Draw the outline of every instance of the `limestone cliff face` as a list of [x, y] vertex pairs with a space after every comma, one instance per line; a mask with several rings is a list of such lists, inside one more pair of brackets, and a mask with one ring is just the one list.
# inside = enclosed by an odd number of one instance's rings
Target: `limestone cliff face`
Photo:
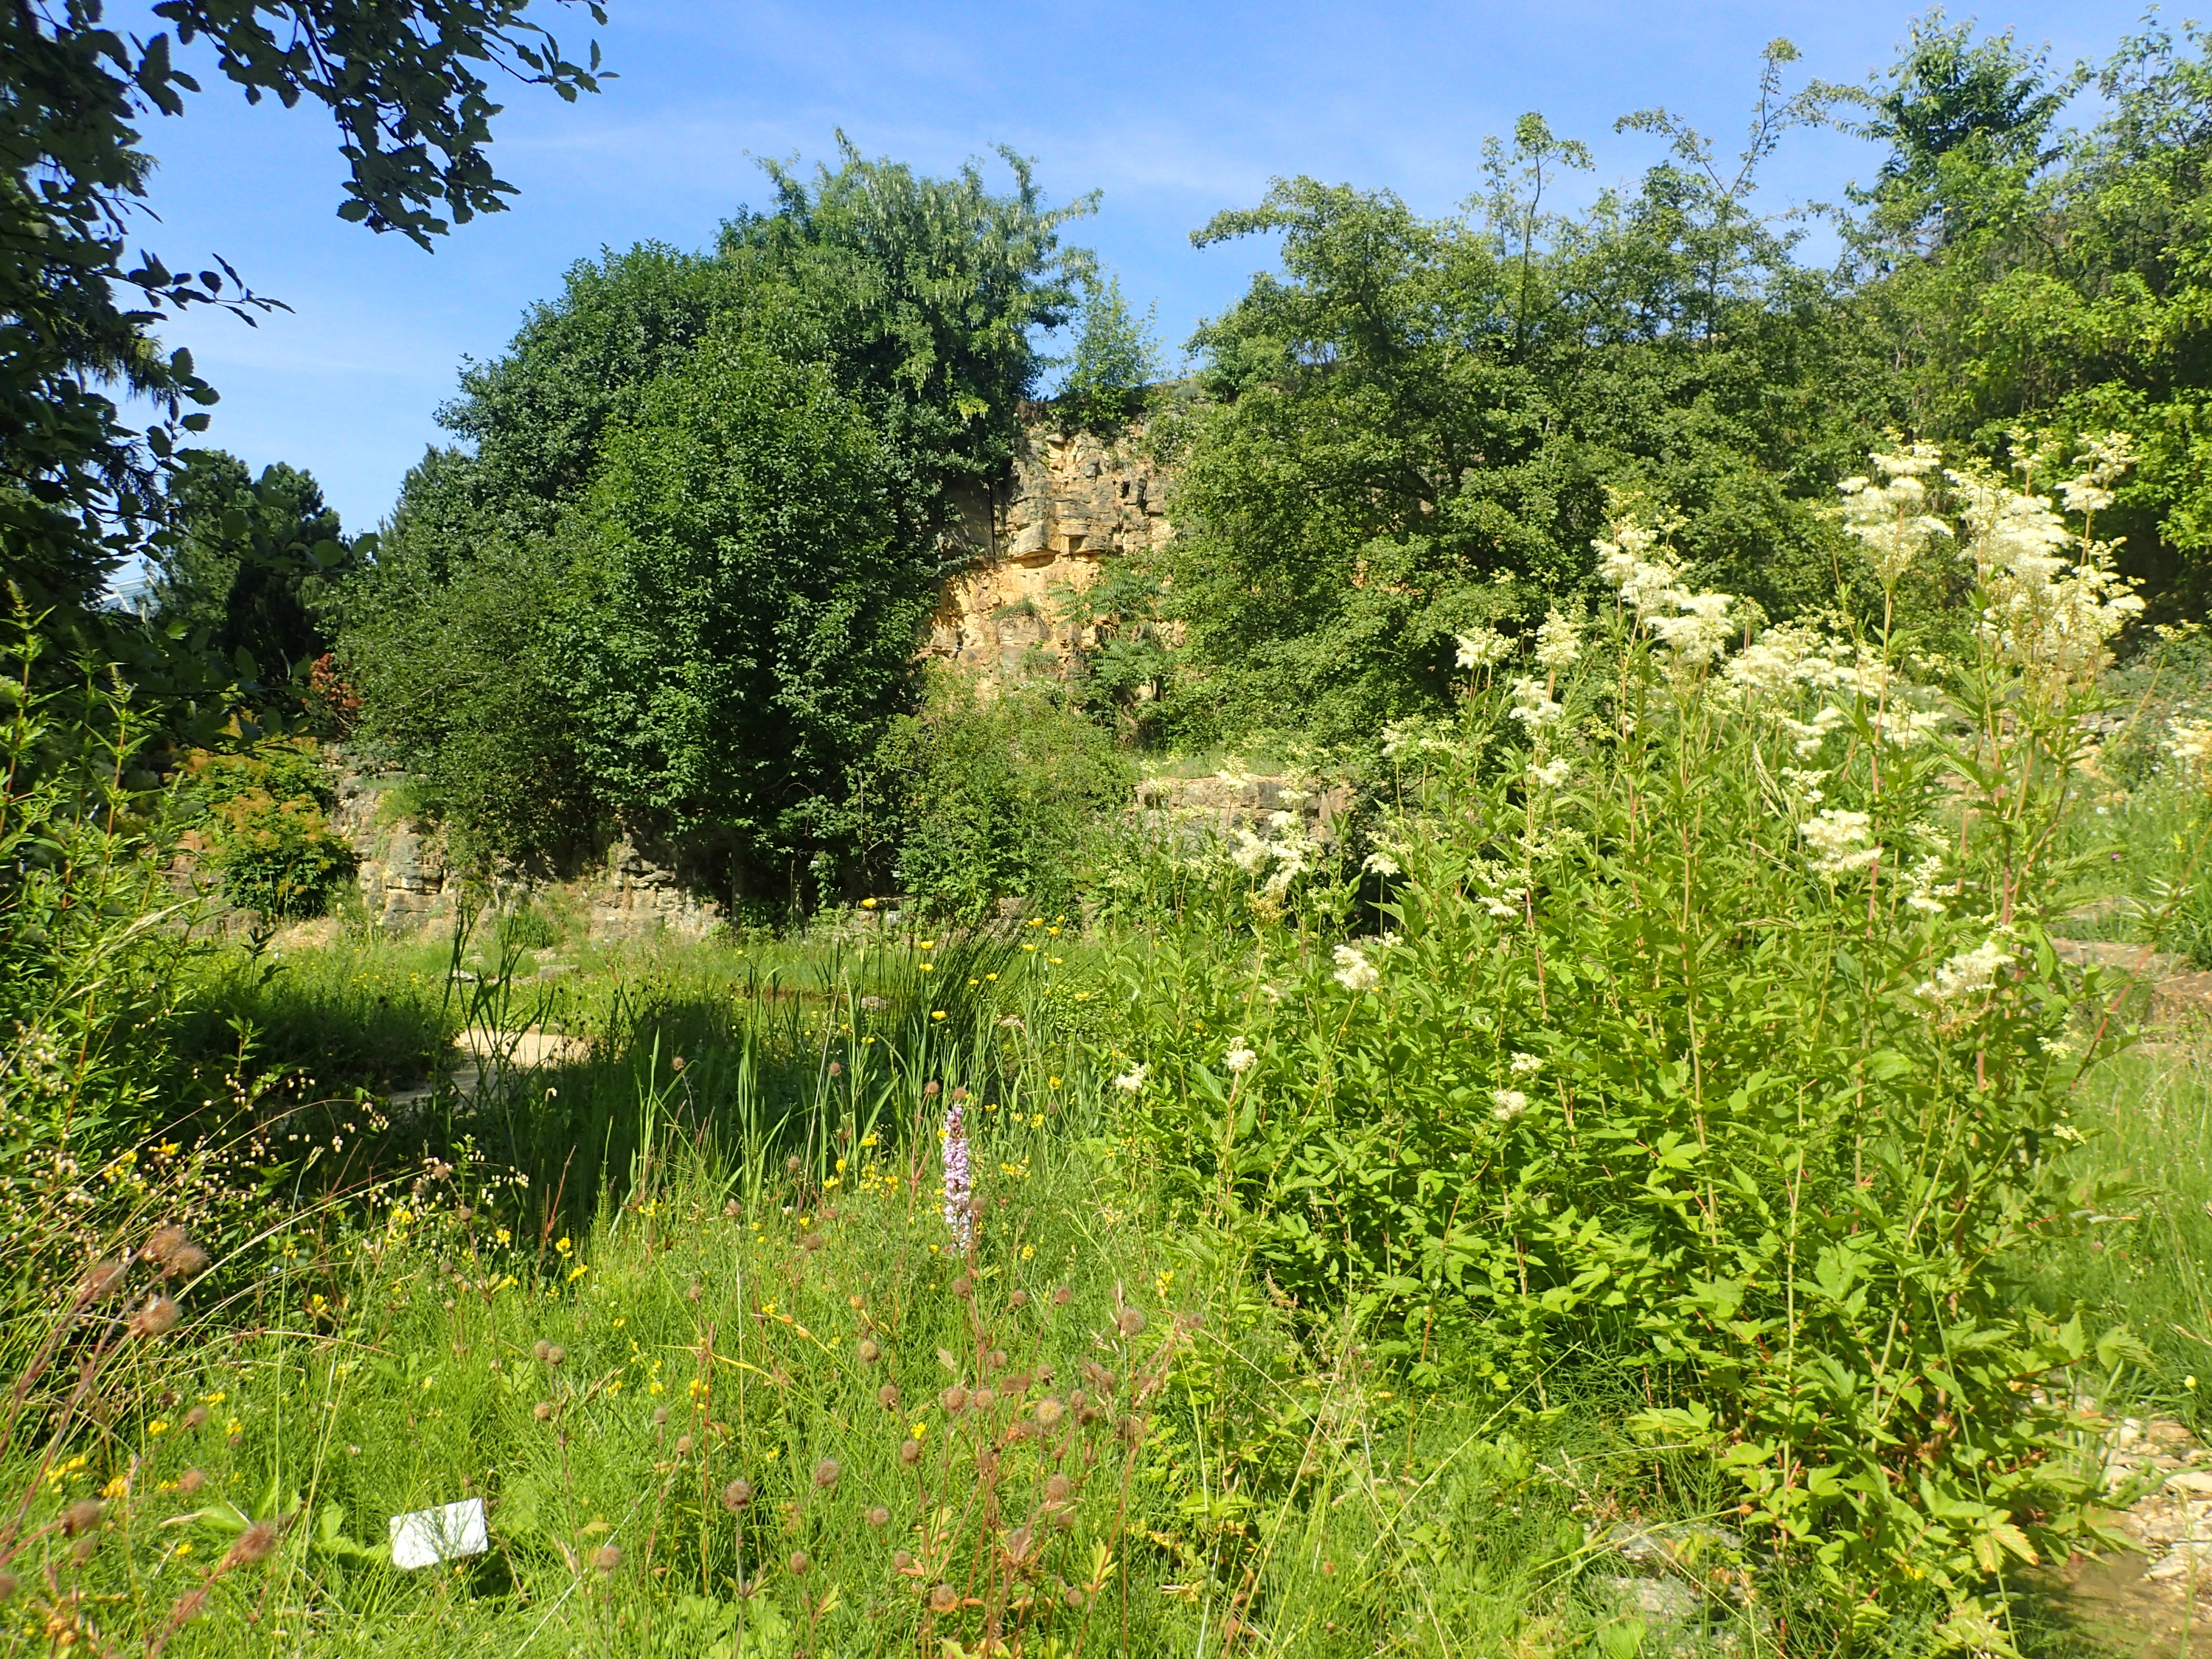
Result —
[[1171, 533], [1164, 514], [1166, 477], [1145, 453], [1141, 423], [1112, 443], [1087, 432], [1064, 433], [1047, 420], [1030, 421], [1009, 483], [966, 504], [966, 538], [974, 550], [968, 568], [947, 585], [926, 653], [972, 674], [986, 693], [1026, 679], [1062, 677], [1097, 639], [1073, 600], [1097, 580], [1102, 561], [1157, 549]]

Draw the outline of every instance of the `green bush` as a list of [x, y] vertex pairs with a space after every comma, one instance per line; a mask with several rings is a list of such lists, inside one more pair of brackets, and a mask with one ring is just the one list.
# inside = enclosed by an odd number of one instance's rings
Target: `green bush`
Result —
[[2039, 1314], [2023, 1294], [2038, 1249], [2094, 1206], [2069, 1175], [2070, 1093], [2083, 1066], [2123, 1041], [2056, 958], [2043, 928], [2071, 902], [2072, 866], [2054, 854], [2109, 637], [2133, 607], [2091, 550], [2053, 571], [2041, 538], [2057, 521], [1984, 478], [1953, 478], [1986, 614], [2008, 619], [1948, 685], [1912, 684], [1877, 646], [1778, 628], [1723, 661], [1735, 600], [1683, 591], [1678, 568], [1638, 526], [1617, 525], [1607, 561], [1623, 605], [1595, 649], [1556, 617], [1519, 673], [1504, 640], [1469, 636], [1474, 678], [1457, 722], [1393, 733], [1402, 775], [1373, 840], [1389, 933], [1333, 949], [1285, 929], [1225, 955], [1218, 936], [1133, 960], [1133, 1064], [1120, 1079], [1170, 1181], [1243, 1230], [1268, 1280], [1318, 1318], [1349, 1304], [1418, 1389], [1474, 1380], [1528, 1413], [1610, 1380], [1640, 1396], [1649, 1443], [1715, 1459], [1740, 1520], [1778, 1576], [1838, 1621], [1838, 1646], [1914, 1607], [1962, 1640], [1989, 1626], [1999, 1569], [2092, 1547], [2095, 1470], [2073, 1457], [2072, 1367], [2104, 1377], [2136, 1351], [2128, 1336]]
[[898, 879], [903, 890], [930, 908], [962, 916], [982, 916], [1002, 897], [1020, 897], [1038, 911], [1064, 908], [1079, 889], [1093, 831], [1103, 816], [1126, 805], [1134, 770], [1105, 733], [1043, 688], [1011, 693], [991, 703], [980, 703], [969, 684], [946, 677], [933, 687], [927, 708], [896, 722], [878, 753], [878, 771], [899, 790]]
[[299, 921], [323, 915], [356, 867], [353, 847], [333, 830], [319, 808], [307, 797], [279, 799], [264, 790], [247, 790], [216, 807], [207, 819], [208, 865], [219, 875], [226, 898], [235, 908], [256, 912], [268, 921]]

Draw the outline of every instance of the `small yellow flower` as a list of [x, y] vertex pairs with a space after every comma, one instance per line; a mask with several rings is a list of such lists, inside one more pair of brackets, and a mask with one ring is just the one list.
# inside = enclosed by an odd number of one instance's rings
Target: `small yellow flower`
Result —
[[871, 1148], [876, 1146], [878, 1143], [878, 1137], [874, 1132], [862, 1137], [860, 1144], [862, 1148]]
[[556, 1253], [564, 1257], [571, 1253], [573, 1247], [571, 1237], [564, 1236], [555, 1243]]
[[665, 1393], [665, 1385], [661, 1381], [655, 1379], [648, 1382], [648, 1395], [658, 1395]]
[[947, 1018], [946, 1011], [939, 1010], [933, 1011], [932, 1017], [933, 1020], [941, 1021]]
[[919, 943], [918, 949], [924, 951], [928, 951], [934, 948], [935, 941], [932, 940], [925, 940]]
[[580, 1263], [568, 1274], [568, 1282], [574, 1283], [584, 1277], [591, 1270], [589, 1264]]
[[1023, 1260], [1026, 1261], [1033, 1259], [1035, 1255], [1035, 1246], [1029, 1244], [1024, 1244], [1020, 1254]]
[[919, 971], [924, 973], [933, 972], [933, 964], [925, 962], [919, 965]]
[[129, 1480], [126, 1475], [118, 1474], [109, 1481], [102, 1489], [101, 1495], [103, 1498], [112, 1501], [123, 1498], [129, 1492]]
[[1035, 944], [1024, 943], [1021, 948], [1025, 951], [1034, 952], [1038, 948]]
[[148, 1432], [150, 1437], [157, 1437], [168, 1431], [171, 1425], [167, 1420], [157, 1418], [148, 1424]]
[[234, 1416], [228, 1419], [225, 1431], [226, 1436], [235, 1437], [242, 1433], [243, 1424]]
[[507, 1227], [500, 1227], [495, 1236], [496, 1243], [501, 1246], [506, 1246], [511, 1243], [511, 1232]]
[[924, 1422], [915, 1422], [910, 1425], [910, 1437], [919, 1441], [926, 1437], [928, 1425]]
[[1048, 1079], [1048, 1087], [1056, 1089], [1061, 1085], [1062, 1079], [1058, 1076], [1050, 1076]]

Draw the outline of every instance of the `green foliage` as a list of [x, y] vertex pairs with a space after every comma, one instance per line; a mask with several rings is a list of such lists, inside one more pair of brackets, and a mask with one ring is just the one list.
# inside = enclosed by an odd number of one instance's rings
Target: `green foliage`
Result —
[[961, 917], [988, 917], [1000, 898], [1020, 898], [1032, 913], [1052, 914], [1070, 905], [1083, 885], [1098, 821], [1125, 805], [1134, 772], [1104, 732], [1041, 688], [1016, 691], [980, 704], [969, 686], [948, 676], [939, 678], [926, 709], [892, 722], [876, 758], [900, 826], [895, 866], [901, 890], [932, 910]]
[[1151, 329], [1156, 307], [1148, 307], [1142, 320], [1131, 312], [1116, 276], [1093, 275], [1085, 284], [1073, 352], [1057, 398], [1058, 412], [1070, 424], [1107, 434], [1121, 430], [1141, 405], [1143, 393], [1160, 373], [1158, 349]]
[[1267, 728], [1292, 708], [1317, 736], [1370, 739], [1383, 720], [1443, 706], [1457, 634], [1587, 586], [1611, 490], [1680, 503], [1683, 545], [1698, 570], [1780, 615], [1836, 602], [1843, 562], [1818, 501], [1887, 417], [1890, 393], [1873, 341], [1825, 276], [1802, 270], [1747, 201], [1757, 167], [1787, 127], [1813, 118], [1814, 104], [1778, 95], [1785, 42], [1767, 58], [1759, 123], [1739, 169], [1720, 167], [1707, 140], [1660, 111], [1630, 118], [1672, 138], [1674, 153], [1629, 197], [1606, 191], [1589, 213], [1570, 219], [1542, 205], [1559, 173], [1589, 160], [1533, 115], [1485, 155], [1488, 191], [1466, 215], [1426, 221], [1394, 196], [1297, 179], [1279, 184], [1258, 209], [1218, 216], [1196, 240], [1282, 233], [1282, 273], [1259, 276], [1239, 304], [1194, 336], [1204, 397], [1164, 423], [1165, 453], [1181, 465], [1166, 610], [1184, 625], [1188, 649], [1170, 698], [1174, 729], [1198, 738]]
[[[1, 242], [24, 253], [0, 277], [0, 529], [11, 577], [53, 612], [46, 626], [112, 632], [88, 611], [106, 576], [142, 543], [156, 507], [157, 477], [183, 432], [204, 431], [216, 396], [185, 351], [164, 351], [156, 337], [161, 319], [194, 304], [221, 304], [243, 314], [267, 304], [245, 289], [233, 270], [173, 272], [151, 253], [131, 258], [126, 239], [155, 163], [137, 144], [142, 112], [180, 115], [198, 82], [175, 64], [168, 33], [126, 37], [103, 25], [96, 0], [10, 6], [0, 16]], [[441, 203], [455, 222], [502, 207], [511, 188], [492, 174], [485, 153], [494, 112], [478, 64], [550, 88], [567, 100], [596, 88], [597, 46], [590, 70], [569, 63], [520, 0], [370, 7], [315, 0], [282, 8], [165, 0], [152, 9], [183, 44], [210, 44], [224, 76], [253, 101], [270, 93], [289, 106], [304, 97], [328, 108], [339, 129], [349, 173], [340, 216], [405, 234], [425, 246], [448, 225], [431, 210]], [[109, 390], [118, 386], [151, 403], [160, 418], [142, 437], [126, 426]], [[110, 637], [105, 649], [146, 652], [146, 641]]]
[[1074, 210], [1046, 208], [1018, 157], [1012, 193], [994, 194], [975, 168], [939, 180], [846, 149], [841, 167], [808, 181], [771, 166], [777, 210], [734, 218], [710, 255], [647, 246], [570, 271], [562, 299], [534, 313], [505, 357], [465, 376], [462, 398], [441, 416], [475, 451], [434, 453], [410, 476], [376, 570], [349, 606], [343, 654], [363, 698], [362, 735], [406, 762], [447, 815], [465, 857], [557, 860], [619, 823], [682, 839], [726, 892], [790, 891], [797, 868], [821, 873], [853, 848], [863, 819], [858, 779], [885, 722], [916, 701], [913, 657], [945, 564], [950, 485], [1001, 471], [1040, 365], [1031, 333], [1063, 323], [1073, 294], [1057, 230]]
[[268, 737], [247, 747], [225, 751], [196, 751], [186, 758], [180, 784], [191, 833], [204, 848], [206, 864], [220, 879], [224, 896], [236, 908], [253, 911], [270, 922], [302, 920], [322, 915], [343, 890], [356, 866], [354, 849], [332, 828], [326, 815], [334, 800], [330, 769], [313, 738]]
[[1514, 1413], [1615, 1378], [1644, 1394], [1644, 1432], [1710, 1456], [1783, 1583], [1814, 1601], [1845, 1651], [1917, 1606], [1961, 1633], [1989, 1626], [1988, 1590], [2006, 1567], [2094, 1545], [2094, 1473], [2070, 1458], [2075, 1417], [2029, 1385], [2075, 1370], [2101, 1378], [2141, 1352], [2131, 1336], [2034, 1309], [2024, 1292], [2045, 1240], [2095, 1208], [2099, 1188], [2071, 1166], [2073, 1093], [2082, 1067], [2126, 1040], [2042, 932], [2072, 902], [2077, 867], [2057, 854], [2102, 650], [2130, 611], [2091, 562], [2058, 583], [1983, 495], [1966, 541], [1980, 578], [1977, 609], [2018, 618], [1942, 686], [1912, 684], [1878, 646], [1778, 628], [1722, 664], [1731, 599], [1688, 594], [1647, 532], [1624, 523], [1607, 541], [1623, 609], [1594, 649], [1561, 617], [1519, 677], [1479, 669], [1455, 721], [1392, 734], [1401, 770], [1372, 839], [1388, 933], [1343, 945], [1282, 929], [1225, 947], [1213, 932], [1128, 967], [1133, 1129], [1183, 1158], [1169, 1173], [1188, 1200], [1240, 1230], [1267, 1277], [1317, 1319], [1360, 1310], [1413, 1387], [1486, 1386]]
[[359, 567], [356, 553], [345, 544], [337, 514], [325, 506], [313, 477], [284, 465], [271, 465], [253, 480], [243, 463], [222, 451], [182, 451], [179, 467], [163, 479], [167, 526], [160, 549], [156, 621], [181, 627], [236, 664], [244, 678], [283, 679], [305, 660], [323, 655], [334, 641], [327, 622], [337, 585]]

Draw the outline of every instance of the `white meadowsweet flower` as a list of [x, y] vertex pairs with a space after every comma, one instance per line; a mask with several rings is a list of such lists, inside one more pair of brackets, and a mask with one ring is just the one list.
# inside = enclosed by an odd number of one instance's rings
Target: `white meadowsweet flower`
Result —
[[1948, 913], [1948, 908], [1942, 900], [1935, 896], [1934, 889], [1942, 875], [1943, 860], [1941, 855], [1933, 854], [1918, 858], [1907, 873], [1909, 890], [1905, 901], [1908, 907], [1923, 914], [1942, 915]]
[[1462, 669], [1478, 670], [1487, 668], [1508, 656], [1512, 649], [1512, 642], [1486, 623], [1471, 634], [1455, 635], [1457, 666]]
[[1571, 763], [1565, 758], [1560, 757], [1541, 764], [1532, 763], [1527, 768], [1528, 774], [1545, 787], [1556, 787], [1564, 783], [1571, 774]]
[[1510, 717], [1527, 725], [1532, 732], [1550, 726], [1563, 719], [1565, 712], [1563, 706], [1552, 698], [1544, 682], [1531, 678], [1516, 679], [1511, 692], [1516, 706], [1510, 711]]
[[1114, 1087], [1133, 1095], [1142, 1090], [1148, 1079], [1150, 1068], [1147, 1064], [1133, 1064], [1128, 1071], [1113, 1079]]
[[1540, 1070], [1544, 1062], [1539, 1056], [1525, 1052], [1516, 1051], [1511, 1055], [1509, 1070], [1516, 1077], [1531, 1076]]
[[1521, 914], [1516, 907], [1495, 896], [1485, 896], [1480, 900], [1489, 915], [1495, 920], [1509, 920], [1516, 918]]
[[1375, 990], [1380, 984], [1380, 974], [1375, 964], [1357, 947], [1348, 945], [1340, 945], [1334, 948], [1333, 954], [1336, 966], [1333, 977], [1348, 991], [1358, 993]]
[[2013, 960], [2012, 954], [2001, 941], [1992, 937], [1971, 951], [1954, 956], [1937, 969], [1935, 978], [1918, 988], [1920, 995], [1939, 1002], [1948, 1002], [1991, 989], [1997, 972]]
[[1815, 854], [1812, 866], [1820, 873], [1835, 875], [1868, 870], [1881, 859], [1881, 848], [1871, 843], [1871, 820], [1868, 814], [1838, 809], [1824, 809], [1814, 818], [1799, 824], [1799, 832]]
[[1241, 1075], [1256, 1064], [1257, 1055], [1242, 1038], [1237, 1038], [1224, 1054], [1224, 1065], [1231, 1073]]
[[1402, 867], [1395, 857], [1387, 852], [1378, 849], [1370, 853], [1363, 861], [1363, 869], [1384, 877], [1394, 877], [1402, 873]]
[[1885, 588], [1890, 588], [1931, 542], [1951, 536], [1950, 526], [1926, 511], [1928, 491], [1921, 478], [1940, 466], [1940, 451], [1931, 446], [1916, 443], [1894, 454], [1874, 454], [1870, 458], [1887, 481], [1879, 485], [1861, 476], [1841, 482], [1843, 529], [1860, 543], [1866, 559]]
[[1553, 671], [1568, 666], [1578, 659], [1580, 653], [1579, 640], [1580, 619], [1569, 617], [1552, 608], [1538, 630], [1534, 658], [1539, 665]]
[[1509, 1121], [1526, 1110], [1528, 1104], [1528, 1096], [1519, 1090], [1499, 1089], [1492, 1091], [1493, 1118], [1501, 1122]]

